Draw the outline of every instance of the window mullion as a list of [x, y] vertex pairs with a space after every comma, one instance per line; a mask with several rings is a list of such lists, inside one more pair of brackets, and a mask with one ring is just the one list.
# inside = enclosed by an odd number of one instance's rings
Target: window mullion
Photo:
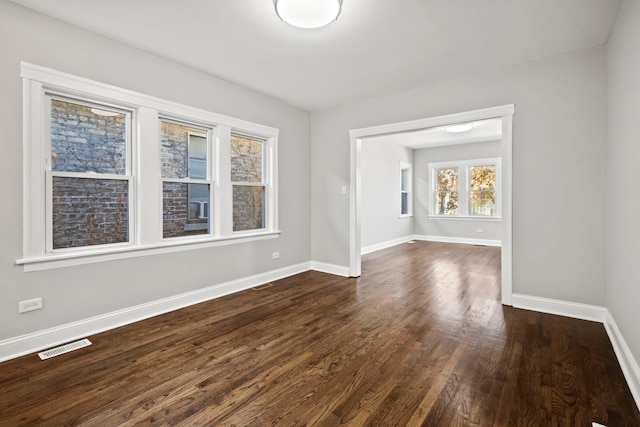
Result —
[[156, 244], [161, 241], [162, 227], [161, 184], [159, 184], [161, 159], [159, 141], [158, 113], [155, 109], [140, 107], [137, 112], [137, 149], [133, 150], [137, 155], [132, 163], [132, 168], [137, 169], [136, 180], [136, 231], [137, 242], [142, 245]]
[[219, 220], [216, 225], [217, 235], [226, 236], [233, 234], [233, 197], [231, 179], [231, 128], [227, 126], [217, 126], [217, 133], [218, 140], [217, 149], [217, 173], [216, 188], [218, 192], [218, 196], [214, 208], [215, 208], [216, 216]]

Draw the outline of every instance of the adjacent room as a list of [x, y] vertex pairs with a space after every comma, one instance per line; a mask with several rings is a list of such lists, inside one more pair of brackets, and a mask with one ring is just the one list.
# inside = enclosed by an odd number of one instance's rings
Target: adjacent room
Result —
[[640, 313], [639, 199], [631, 171], [640, 168], [640, 146], [634, 124], [640, 111], [640, 7], [638, 0], [436, 1], [387, 2], [380, 0], [109, 0], [0, 0], [0, 111], [3, 147], [0, 187], [4, 200], [0, 225], [0, 425], [237, 425], [463, 426], [476, 425], [640, 426]]

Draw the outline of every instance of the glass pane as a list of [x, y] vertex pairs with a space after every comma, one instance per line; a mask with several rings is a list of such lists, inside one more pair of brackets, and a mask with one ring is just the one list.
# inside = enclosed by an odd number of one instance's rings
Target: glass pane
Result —
[[265, 192], [265, 188], [261, 186], [251, 186], [233, 185], [233, 231], [240, 231], [260, 229], [265, 228], [264, 212]]
[[122, 180], [53, 177], [52, 198], [52, 226], [53, 248], [58, 249], [128, 242], [128, 181]]
[[484, 192], [472, 191], [470, 194], [470, 214], [472, 215], [491, 216], [496, 215], [495, 192], [488, 191]]
[[408, 174], [409, 170], [407, 169], [402, 169], [401, 172], [401, 191], [408, 191]]
[[210, 203], [209, 196], [210, 192], [209, 184], [189, 184], [185, 183], [163, 182], [163, 237], [166, 238], [208, 234], [210, 221], [209, 208]]
[[495, 166], [491, 166], [478, 166], [470, 168], [470, 190], [495, 190]]
[[161, 121], [160, 127], [161, 153], [161, 172], [163, 178], [188, 178], [186, 177], [206, 179], [207, 157], [207, 132], [204, 130], [184, 125]]
[[55, 99], [51, 99], [51, 158], [52, 170], [70, 172], [90, 172], [116, 174], [126, 174], [126, 165], [127, 113], [109, 111]]
[[456, 215], [458, 212], [458, 192], [449, 192], [441, 191], [436, 193], [436, 208], [435, 213], [438, 215]]
[[234, 182], [262, 182], [263, 178], [263, 147], [264, 141], [235, 135], [231, 135], [231, 180]]
[[189, 177], [196, 179], [207, 179], [207, 141], [206, 137], [190, 134], [189, 139], [188, 155], [189, 161]]
[[401, 215], [405, 215], [409, 213], [408, 210], [408, 193], [404, 192], [402, 193], [401, 194]]
[[450, 168], [440, 169], [436, 170], [436, 191], [458, 191], [458, 167], [454, 168]]

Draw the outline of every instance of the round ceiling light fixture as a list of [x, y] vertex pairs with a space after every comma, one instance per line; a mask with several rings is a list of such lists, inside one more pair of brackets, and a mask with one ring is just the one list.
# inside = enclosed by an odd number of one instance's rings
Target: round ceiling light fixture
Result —
[[459, 133], [468, 131], [468, 130], [472, 129], [473, 125], [471, 124], [460, 124], [456, 125], [448, 126], [446, 129], [447, 132], [455, 133]]
[[299, 28], [308, 29], [319, 28], [327, 25], [337, 19], [341, 12], [342, 0], [274, 0], [275, 10], [281, 20], [291, 25]]

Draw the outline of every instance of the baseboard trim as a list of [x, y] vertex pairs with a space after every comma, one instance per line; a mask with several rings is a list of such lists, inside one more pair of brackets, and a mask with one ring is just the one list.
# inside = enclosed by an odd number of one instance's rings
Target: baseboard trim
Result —
[[345, 277], [349, 277], [349, 267], [315, 261], [310, 261], [310, 269], [315, 271], [327, 273]]
[[414, 236], [410, 235], [380, 243], [363, 247], [362, 247], [361, 251], [361, 255], [367, 254], [394, 246], [405, 243], [411, 240], [414, 240]]
[[513, 307], [535, 311], [602, 323], [604, 326], [617, 358], [626, 381], [638, 408], [640, 408], [640, 367], [630, 350], [613, 317], [607, 308], [598, 306], [519, 294], [512, 294]]
[[311, 269], [311, 262], [307, 262], [298, 264], [189, 292], [116, 311], [28, 334], [5, 340], [0, 341], [0, 362], [19, 357], [112, 329], [146, 319], [185, 307], [217, 298], [256, 286], [307, 271]]
[[604, 324], [606, 330], [609, 337], [625, 378], [638, 408], [640, 408], [640, 368], [629, 348], [616, 323], [611, 313], [607, 310], [606, 317]]
[[526, 309], [551, 314], [604, 323], [606, 319], [606, 315], [607, 311], [604, 307], [579, 303], [565, 301], [513, 293], [512, 296], [512, 307]]
[[477, 245], [492, 246], [501, 247], [502, 245], [501, 240], [479, 239], [474, 238], [454, 237], [445, 236], [423, 235], [417, 235], [413, 236], [414, 241], [415, 240], [448, 243], [456, 243]]

